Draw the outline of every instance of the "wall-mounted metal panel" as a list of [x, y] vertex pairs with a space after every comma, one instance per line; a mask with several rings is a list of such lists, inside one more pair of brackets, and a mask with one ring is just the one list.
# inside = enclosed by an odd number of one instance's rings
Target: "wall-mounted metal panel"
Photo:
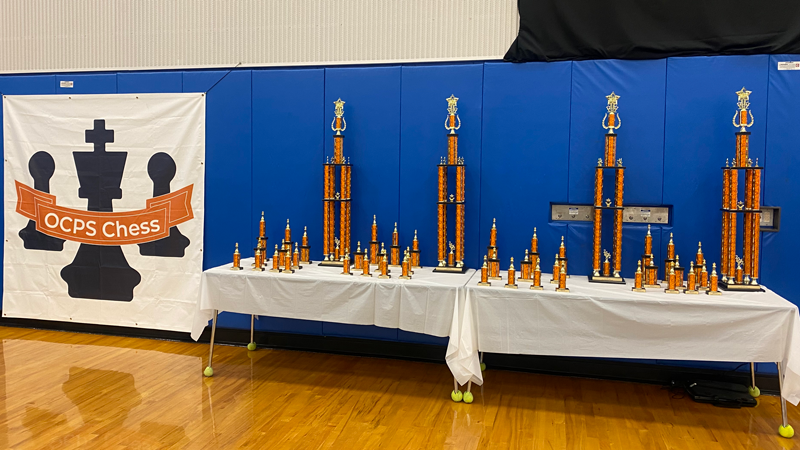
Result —
[[[623, 206], [623, 223], [642, 223], [662, 225], [669, 225], [670, 221], [670, 206]], [[563, 221], [592, 222], [594, 207], [590, 205], [551, 204], [551, 221]]]
[[3, 0], [0, 4], [0, 73], [20, 72], [211, 67], [316, 65], [394, 62], [480, 60], [501, 58], [514, 40], [518, 29], [516, 0], [417, 0], [397, 1], [353, 0], [267, 0]]

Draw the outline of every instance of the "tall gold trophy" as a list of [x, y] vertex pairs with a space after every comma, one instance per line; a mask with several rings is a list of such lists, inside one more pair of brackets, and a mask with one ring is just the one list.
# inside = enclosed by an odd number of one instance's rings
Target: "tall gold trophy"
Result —
[[[457, 153], [458, 137], [457, 131], [461, 125], [460, 119], [457, 115], [457, 98], [452, 95], [447, 99], [448, 105], [448, 116], [445, 123], [445, 127], [448, 131], [448, 153], [446, 161], [443, 157], [438, 167], [438, 226], [437, 230], [438, 258], [438, 264], [434, 272], [464, 273], [467, 269], [464, 265], [465, 195], [465, 167], [463, 158], [459, 158]], [[448, 241], [447, 236], [447, 215], [449, 206], [455, 206], [455, 243], [451, 248], [452, 257], [446, 254]], [[448, 174], [454, 167], [456, 174], [456, 195], [448, 194]]]
[[[351, 246], [350, 239], [351, 207], [351, 166], [349, 159], [346, 161], [343, 155], [343, 137], [342, 133], [346, 128], [346, 122], [344, 118], [344, 102], [339, 98], [335, 103], [335, 116], [331, 126], [334, 133], [334, 151], [333, 160], [324, 162], [323, 237], [323, 250], [324, 256], [320, 266], [342, 266], [345, 259], [342, 253], [336, 251], [337, 245], [335, 241], [337, 214], [339, 219], [338, 233], [339, 231], [338, 248], [348, 252]], [[336, 191], [337, 173], [339, 177], [340, 191]], [[347, 261], [351, 260], [348, 255]]]
[[[760, 203], [762, 167], [758, 167], [758, 159], [754, 162], [748, 157], [750, 132], [746, 130], [754, 124], [753, 114], [749, 109], [749, 96], [751, 92], [743, 88], [737, 93], [739, 110], [735, 114], [732, 123], [740, 129], [736, 134], [736, 154], [731, 166], [726, 160], [726, 166], [722, 168], [723, 172], [722, 236], [721, 277], [718, 282], [719, 286], [726, 290], [763, 292], [758, 282], [759, 275], [760, 235], [760, 220], [761, 216]], [[737, 254], [737, 237], [736, 226], [738, 213], [743, 215], [743, 246], [741, 259]], [[738, 200], [738, 174], [742, 169], [745, 175], [744, 202]]]
[[[588, 278], [590, 282], [596, 282], [625, 284], [625, 281], [620, 274], [621, 268], [621, 257], [623, 206], [623, 191], [624, 169], [621, 159], [616, 160], [616, 145], [617, 135], [614, 131], [620, 129], [621, 123], [617, 114], [619, 96], [612, 92], [607, 98], [607, 113], [603, 120], [603, 128], [608, 130], [605, 136], [605, 160], [599, 160], [595, 170], [594, 214], [593, 221], [593, 251], [592, 272]], [[611, 255], [613, 260], [613, 273], [610, 264], [601, 269], [601, 244], [602, 214], [604, 210], [614, 211], [613, 246]], [[613, 206], [610, 198], [603, 201], [603, 178], [605, 170], [613, 170], [615, 177]]]

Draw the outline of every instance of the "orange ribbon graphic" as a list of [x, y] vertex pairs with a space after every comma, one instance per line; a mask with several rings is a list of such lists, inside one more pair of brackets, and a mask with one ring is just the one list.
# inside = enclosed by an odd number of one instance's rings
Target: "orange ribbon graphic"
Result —
[[100, 212], [80, 210], [58, 206], [54, 195], [39, 191], [15, 180], [17, 195], [16, 212], [36, 222], [36, 230], [54, 237], [86, 244], [110, 246], [145, 243], [161, 239], [169, 236], [169, 229], [194, 218], [191, 203], [193, 184], [168, 194], [148, 199], [144, 209], [126, 212]]

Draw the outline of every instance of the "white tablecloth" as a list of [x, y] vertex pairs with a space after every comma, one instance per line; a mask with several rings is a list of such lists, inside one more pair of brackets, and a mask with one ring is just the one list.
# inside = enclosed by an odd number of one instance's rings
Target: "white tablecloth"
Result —
[[241, 262], [245, 270], [233, 271], [227, 265], [207, 270], [202, 275], [200, 296], [191, 335], [196, 341], [213, 316], [214, 310], [266, 316], [386, 327], [443, 337], [450, 335], [452, 315], [460, 296], [463, 302], [465, 286], [475, 271], [470, 269], [464, 274], [434, 273], [431, 268], [415, 269], [411, 280], [399, 280], [400, 268], [390, 268], [392, 279], [378, 279], [376, 273], [370, 278], [360, 276], [361, 272], [357, 271], [351, 276], [341, 275], [342, 268], [307, 265], [291, 274], [251, 271], [252, 258]]
[[673, 296], [655, 288], [645, 293], [631, 292], [631, 285], [589, 283], [586, 277], [572, 276], [567, 283], [570, 293], [556, 293], [554, 285], [548, 284], [551, 275], [542, 274], [544, 291], [531, 291], [529, 283], [520, 283], [517, 290], [503, 288], [504, 281], [493, 282], [491, 287], [477, 287], [478, 275], [468, 282], [465, 299], [459, 303], [452, 325], [451, 346], [448, 350], [448, 363], [456, 378], [461, 384], [472, 381], [481, 385], [482, 381], [477, 351], [498, 353], [590, 357], [758, 362], [782, 362], [784, 369], [783, 397], [795, 405], [800, 399], [800, 326], [797, 306], [768, 290], [763, 293], [742, 293], [724, 292], [719, 296], [678, 294]]

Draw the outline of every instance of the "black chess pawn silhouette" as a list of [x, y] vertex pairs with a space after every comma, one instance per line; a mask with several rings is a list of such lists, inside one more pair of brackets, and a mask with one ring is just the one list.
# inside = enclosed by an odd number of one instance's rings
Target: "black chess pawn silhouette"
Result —
[[[39, 151], [30, 158], [28, 166], [31, 175], [34, 181], [34, 189], [47, 193], [50, 193], [49, 182], [53, 175], [55, 170], [55, 164], [54, 160], [50, 154], [44, 151]], [[33, 220], [29, 220], [25, 228], [19, 231], [19, 235], [22, 240], [26, 249], [53, 251], [62, 251], [64, 240], [44, 234], [36, 229], [36, 224]]]
[[[81, 244], [72, 263], [61, 270], [61, 276], [68, 285], [68, 292], [71, 297], [77, 298], [119, 301], [131, 301], [133, 297], [133, 290], [141, 281], [141, 275], [134, 269], [129, 266], [119, 245], [104, 246], [87, 244]], [[87, 199], [88, 211], [113, 212], [113, 200], [122, 198], [121, 181], [128, 152], [119, 151], [105, 152], [106, 143], [114, 143], [114, 130], [105, 130], [105, 120], [94, 120], [94, 130], [86, 130], [85, 141], [94, 144], [94, 151], [88, 152], [74, 151], [73, 155], [80, 184], [78, 197]]]
[[[148, 174], [153, 182], [153, 197], [169, 194], [171, 192], [170, 183], [175, 176], [176, 172], [176, 165], [172, 157], [168, 153], [160, 152], [153, 155], [148, 162]], [[190, 240], [179, 232], [177, 226], [171, 227], [169, 236], [155, 241], [139, 244], [141, 255], [148, 256], [171, 257], [183, 257], [185, 253], [185, 249], [189, 246]]]

